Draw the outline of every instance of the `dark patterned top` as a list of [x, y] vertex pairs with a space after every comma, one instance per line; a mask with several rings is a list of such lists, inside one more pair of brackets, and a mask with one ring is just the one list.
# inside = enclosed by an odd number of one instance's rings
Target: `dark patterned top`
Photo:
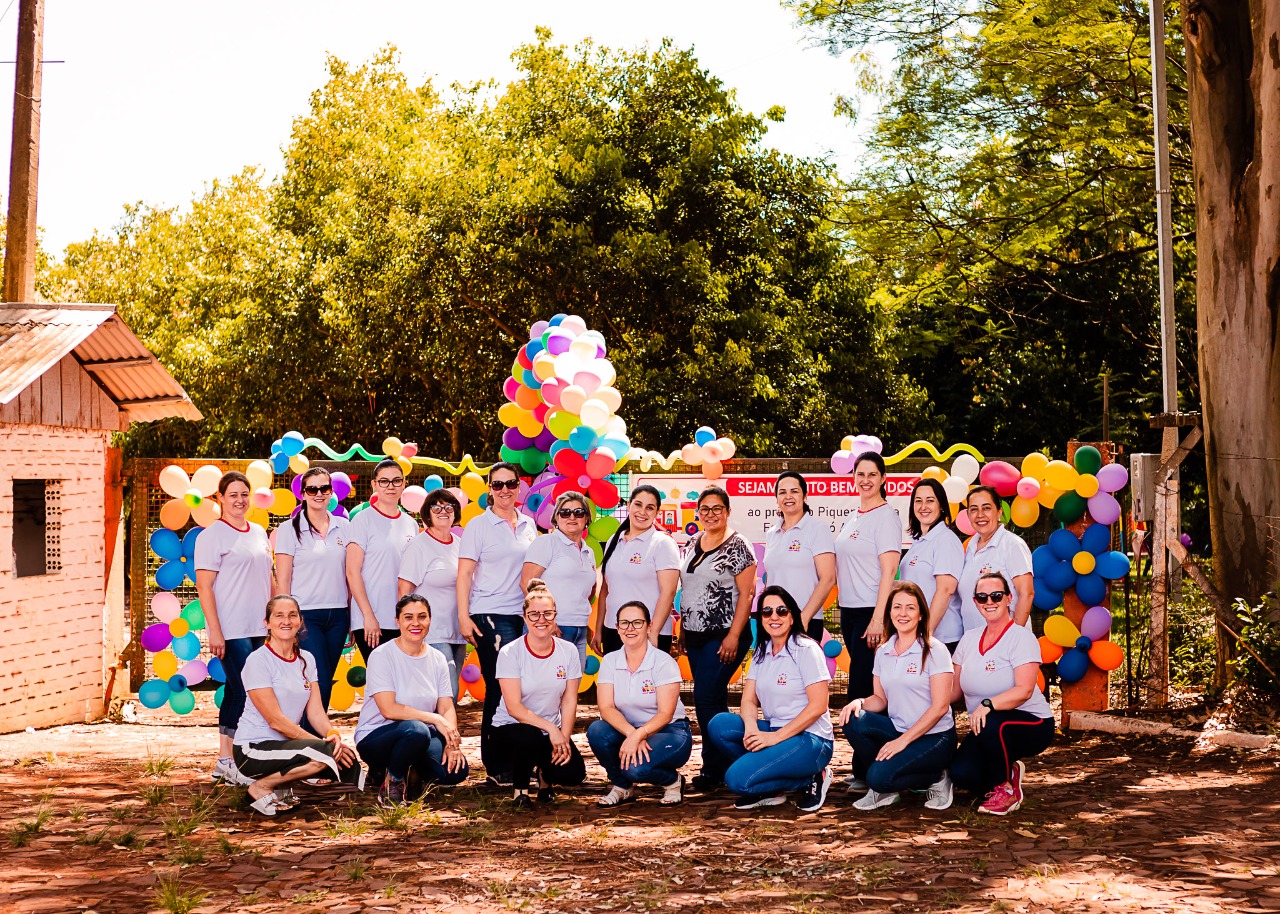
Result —
[[681, 592], [679, 604], [683, 630], [700, 633], [718, 633], [727, 631], [731, 627], [739, 595], [735, 576], [756, 562], [753, 549], [739, 533], [733, 531], [720, 546], [705, 553], [700, 548], [703, 533], [699, 532], [686, 544], [681, 563]]

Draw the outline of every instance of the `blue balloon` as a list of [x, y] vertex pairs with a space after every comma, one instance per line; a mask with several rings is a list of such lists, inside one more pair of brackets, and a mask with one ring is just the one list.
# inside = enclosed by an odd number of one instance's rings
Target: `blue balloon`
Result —
[[289, 467], [289, 456], [282, 451], [274, 451], [271, 455], [268, 461], [274, 473], [279, 474], [285, 473]]
[[1058, 558], [1047, 545], [1041, 545], [1032, 552], [1032, 567], [1033, 575], [1037, 577], [1043, 577], [1047, 571], [1060, 561]]
[[571, 431], [568, 438], [568, 443], [575, 450], [584, 455], [588, 454], [596, 445], [599, 437], [594, 430], [586, 426], [578, 426]]
[[273, 454], [282, 451], [282, 447], [283, 447], [281, 439], [276, 439], [272, 444], [269, 451]]
[[180, 559], [164, 562], [156, 572], [156, 585], [163, 590], [171, 591], [181, 586], [183, 581], [185, 570], [183, 561]]
[[553, 459], [560, 452], [566, 449], [572, 449], [571, 444], [565, 440], [557, 440], [551, 444], [548, 454]]
[[1088, 670], [1090, 663], [1088, 655], [1075, 647], [1065, 652], [1057, 662], [1057, 668], [1059, 676], [1064, 682], [1072, 683], [1081, 680]]
[[585, 675], [591, 675], [597, 673], [600, 667], [600, 662], [599, 658], [593, 655], [589, 655], [586, 660], [584, 671]]
[[528, 369], [522, 369], [523, 379], [523, 385], [533, 390], [539, 390], [542, 385], [542, 381], [536, 376], [532, 370]]
[[281, 448], [284, 453], [289, 456], [294, 456], [302, 453], [305, 448], [305, 439], [301, 432], [295, 431], [289, 431], [282, 436], [281, 441]]
[[189, 530], [183, 537], [181, 549], [181, 556], [189, 562], [194, 562], [195, 548], [196, 540], [205, 528], [196, 526]]
[[1070, 562], [1062, 561], [1056, 563], [1040, 577], [1049, 589], [1060, 592], [1064, 592], [1076, 583], [1077, 574]]
[[1111, 532], [1109, 526], [1095, 523], [1085, 530], [1081, 537], [1081, 545], [1083, 549], [1097, 556], [1109, 550], [1111, 541]]
[[202, 645], [198, 636], [193, 632], [189, 632], [184, 635], [174, 638], [171, 644], [171, 650], [180, 660], [187, 661], [195, 659], [200, 653]]
[[1051, 533], [1048, 539], [1048, 546], [1058, 559], [1069, 562], [1080, 551], [1081, 545], [1079, 539], [1067, 529], [1059, 529]]
[[757, 646], [759, 635], [758, 620], [755, 618], [750, 619], [751, 639], [751, 648]]
[[1087, 653], [1092, 646], [1092, 640], [1082, 635], [1082, 636], [1078, 638], [1075, 645], [1076, 649]]
[[548, 327], [555, 327], [560, 325], [569, 315], [562, 313], [558, 313], [548, 320]]
[[435, 474], [428, 475], [423, 483], [423, 488], [428, 492], [434, 491], [443, 487], [443, 480], [439, 475]]
[[180, 692], [186, 689], [188, 685], [187, 680], [181, 674], [175, 674], [168, 679], [167, 683], [168, 689], [172, 692]]
[[541, 337], [531, 340], [525, 345], [524, 350], [526, 355], [531, 362], [538, 355], [543, 352], [545, 347]]
[[481, 509], [487, 509], [489, 505], [489, 495], [487, 492], [481, 494], [478, 500], [478, 503]]
[[626, 457], [630, 450], [631, 446], [629, 440], [625, 438], [607, 436], [602, 438], [597, 442], [596, 447], [608, 450], [618, 459]]
[[171, 689], [165, 680], [157, 679], [145, 681], [138, 691], [138, 699], [146, 708], [157, 709], [167, 703]]
[[837, 658], [841, 653], [843, 646], [838, 640], [833, 638], [822, 644], [823, 653], [827, 657], [833, 659]]
[[1047, 611], [1055, 609], [1062, 604], [1063, 598], [1063, 593], [1051, 590], [1047, 587], [1036, 586], [1034, 591], [1033, 604], [1036, 608]]
[[1076, 583], [1076, 592], [1077, 596], [1085, 606], [1092, 606], [1101, 604], [1106, 599], [1107, 591], [1107, 585], [1105, 580], [1095, 572], [1079, 577]]
[[207, 663], [207, 670], [209, 678], [218, 682], [225, 682], [226, 677], [224, 668], [221, 659], [216, 657], [211, 657]]
[[1131, 566], [1129, 558], [1123, 553], [1116, 551], [1109, 551], [1098, 555], [1095, 570], [1102, 577], [1109, 580], [1116, 580], [1124, 577], [1129, 573]]
[[695, 433], [695, 443], [701, 446], [710, 443], [717, 439], [714, 430], [708, 426], [701, 426]]
[[182, 545], [177, 533], [167, 528], [159, 528], [152, 533], [149, 540], [151, 550], [162, 558], [168, 560], [177, 560], [182, 558]]

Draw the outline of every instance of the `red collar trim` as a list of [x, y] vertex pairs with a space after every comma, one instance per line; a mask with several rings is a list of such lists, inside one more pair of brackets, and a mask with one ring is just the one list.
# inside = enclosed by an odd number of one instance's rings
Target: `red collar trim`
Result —
[[397, 519], [403, 512], [398, 506], [397, 513], [393, 515], [382, 511], [375, 502], [371, 507], [381, 515], [389, 519]]
[[449, 534], [449, 539], [445, 540], [440, 539], [429, 527], [425, 532], [437, 542], [445, 545], [449, 545], [453, 543], [455, 538], [451, 531]]
[[858, 508], [857, 511], [858, 515], [868, 514], [872, 512], [888, 505], [887, 501], [877, 506], [870, 509], [865, 509]]
[[279, 659], [287, 663], [295, 662], [299, 658], [300, 654], [295, 643], [295, 652], [293, 658], [286, 658], [275, 651], [268, 640], [266, 644], [267, 649], [275, 656]]
[[252, 523], [246, 520], [246, 527], [242, 529], [234, 526], [224, 518], [219, 518], [219, 522], [224, 523], [232, 529], [239, 533], [246, 533], [250, 531], [252, 527]]
[[989, 651], [994, 648], [1015, 623], [1011, 618], [996, 638], [990, 645], [983, 647], [983, 640], [986, 636], [987, 630], [985, 627], [979, 639], [979, 651], [980, 655], [984, 655]]
[[526, 648], [531, 655], [538, 659], [547, 659], [554, 655], [555, 647], [553, 638], [551, 649], [546, 655], [540, 655], [533, 649], [530, 641], [528, 635], [524, 635], [524, 639]]

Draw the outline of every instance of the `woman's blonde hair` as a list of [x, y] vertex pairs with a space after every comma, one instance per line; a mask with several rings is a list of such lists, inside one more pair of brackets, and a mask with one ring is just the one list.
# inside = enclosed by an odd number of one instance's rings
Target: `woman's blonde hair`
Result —
[[557, 607], [554, 597], [548, 588], [544, 580], [537, 578], [531, 579], [526, 588], [526, 594], [524, 598], [522, 612], [527, 611], [531, 604], [535, 600], [548, 600], [552, 603], [553, 609]]

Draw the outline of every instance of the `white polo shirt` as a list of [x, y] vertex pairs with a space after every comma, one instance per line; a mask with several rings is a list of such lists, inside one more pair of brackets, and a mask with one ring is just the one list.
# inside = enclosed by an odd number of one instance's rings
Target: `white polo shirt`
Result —
[[766, 533], [763, 563], [766, 585], [784, 587], [802, 609], [809, 600], [818, 586], [819, 578], [815, 563], [816, 556], [835, 553], [834, 539], [827, 524], [806, 513], [789, 529], [784, 531], [779, 523]]
[[327, 532], [322, 537], [312, 528], [304, 514], [296, 518], [301, 532], [301, 538], [294, 532], [294, 518], [287, 519], [276, 528], [276, 555], [291, 555], [293, 560], [290, 590], [303, 610], [344, 608], [350, 605], [350, 597], [345, 571], [346, 545], [350, 538], [349, 527], [351, 522], [346, 518], [330, 514]]
[[[931, 605], [937, 588], [937, 575], [949, 575], [960, 581], [964, 563], [964, 547], [959, 538], [945, 523], [938, 522], [909, 548], [901, 560], [899, 574], [901, 580], [916, 583], [925, 594], [926, 606]], [[946, 643], [956, 643], [963, 633], [958, 583], [957, 589], [952, 595], [945, 613], [935, 629], [934, 636]]]
[[985, 546], [979, 549], [977, 535], [972, 536], [965, 547], [964, 562], [957, 590], [961, 600], [961, 610], [964, 632], [984, 627], [986, 623], [973, 601], [975, 586], [981, 575], [993, 571], [1003, 573], [1012, 590], [1010, 606], [1011, 617], [1017, 602], [1017, 593], [1013, 586], [1014, 578], [1020, 574], [1032, 574], [1032, 562], [1031, 551], [1023, 539], [1003, 526], [999, 526]]
[[[608, 586], [606, 595], [604, 625], [616, 630], [618, 611], [624, 603], [637, 600], [644, 603], [653, 616], [656, 612], [661, 590], [658, 579], [658, 572], [680, 569], [680, 554], [673, 538], [654, 526], [629, 540], [620, 536], [607, 565], [603, 570]], [[660, 634], [671, 635], [673, 631], [672, 614], [669, 614]]]
[[[779, 729], [797, 718], [808, 706], [807, 686], [820, 682], [829, 682], [831, 677], [822, 648], [817, 642], [806, 636], [801, 636], [788, 642], [779, 654], [774, 655], [771, 641], [765, 645], [765, 652], [761, 661], [753, 660], [745, 678], [755, 681], [757, 698], [763, 715], [773, 729]], [[834, 731], [829, 714], [824, 714], [806, 728], [806, 732], [827, 740], [834, 740]]]
[[373, 696], [379, 693], [392, 693], [396, 702], [420, 711], [436, 712], [440, 697], [452, 698], [452, 686], [446, 661], [440, 652], [424, 643], [423, 655], [416, 657], [410, 656], [401, 649], [396, 638], [379, 645], [370, 655], [367, 664], [365, 695], [354, 736], [357, 743], [375, 730], [391, 722], [383, 716]]
[[[613, 686], [614, 706], [632, 726], [639, 727], [651, 720], [658, 712], [657, 687], [682, 682], [682, 676], [675, 658], [646, 642], [647, 650], [639, 667], [633, 674], [627, 663], [625, 649], [609, 653], [602, 660], [596, 683]], [[673, 721], [687, 719], [687, 712], [678, 695]]]
[[[1014, 670], [1019, 666], [1030, 663], [1040, 665], [1042, 656], [1039, 642], [1030, 628], [1010, 623], [992, 645], [982, 651], [981, 640], [986, 626], [967, 631], [957, 646], [954, 656], [954, 664], [960, 667], [960, 683], [968, 710], [971, 715], [984, 698], [993, 698], [1015, 686]], [[1053, 714], [1048, 702], [1039, 688], [1034, 688], [1029, 699], [1017, 708], [1041, 718], [1051, 718]]]
[[270, 544], [266, 531], [258, 525], [249, 521], [247, 530], [239, 530], [222, 519], [205, 528], [197, 537], [194, 551], [195, 569], [218, 572], [213, 587], [215, 608], [223, 637], [227, 640], [266, 636], [265, 617], [266, 605], [271, 596], [273, 560]]
[[431, 612], [431, 623], [427, 640], [428, 644], [464, 644], [459, 628], [457, 593], [458, 566], [461, 543], [460, 537], [450, 534], [449, 543], [443, 543], [427, 532], [419, 533], [410, 543], [401, 560], [399, 577], [415, 586], [413, 591], [427, 599]]
[[515, 528], [489, 508], [466, 524], [461, 540], [460, 558], [473, 560], [476, 564], [470, 593], [469, 614], [522, 615], [524, 594], [521, 587], [521, 576], [527, 550], [538, 535], [534, 520], [517, 511]]
[[[568, 687], [577, 691], [582, 672], [577, 646], [558, 638], [553, 639], [552, 652], [544, 658], [534, 654], [528, 647], [527, 637], [522, 637], [502, 647], [497, 660], [496, 676], [498, 680], [509, 679], [519, 680], [521, 687], [521, 701], [528, 710], [559, 727], [561, 723], [561, 702]], [[492, 721], [494, 727], [518, 723], [509, 713], [504, 698], [500, 702]]]
[[[261, 689], [271, 689], [282, 713], [289, 720], [301, 723], [313, 688], [317, 681], [317, 667], [313, 654], [298, 649], [293, 660], [285, 660], [264, 644], [249, 655], [242, 672], [242, 682], [246, 692]], [[237, 727], [233, 742], [242, 746], [266, 740], [283, 740], [291, 738], [272, 728], [249, 696]]]
[[902, 529], [900, 517], [895, 508], [887, 503], [865, 512], [859, 509], [850, 514], [836, 538], [835, 547], [837, 566], [838, 602], [841, 607], [875, 607], [881, 576], [880, 555], [891, 552], [901, 554]]
[[[922, 668], [923, 651], [919, 640], [914, 640], [903, 655], [896, 654], [896, 632], [875, 654], [873, 665], [873, 676], [878, 677], [888, 704], [887, 713], [896, 730], [905, 734], [932, 706], [931, 678], [936, 675], [953, 672], [952, 659], [944, 643], [936, 637], [931, 638], [929, 655]], [[926, 734], [942, 733], [955, 727], [953, 713], [949, 705], [946, 712]]]
[[524, 562], [534, 564], [545, 569], [537, 577], [543, 579], [556, 602], [557, 622], [567, 626], [583, 626], [588, 623], [592, 608], [591, 595], [597, 581], [595, 556], [585, 539], [576, 544], [559, 530], [553, 530], [534, 540], [526, 552]]
[[[419, 532], [418, 524], [408, 512], [399, 509], [395, 516], [385, 514], [375, 504], [358, 513], [350, 524], [350, 543], [359, 546], [364, 552], [361, 575], [369, 602], [380, 628], [396, 629], [395, 608], [398, 598], [398, 582], [401, 560], [409, 544]], [[353, 598], [351, 604], [351, 625], [354, 630], [363, 630], [365, 626], [362, 611]]]

